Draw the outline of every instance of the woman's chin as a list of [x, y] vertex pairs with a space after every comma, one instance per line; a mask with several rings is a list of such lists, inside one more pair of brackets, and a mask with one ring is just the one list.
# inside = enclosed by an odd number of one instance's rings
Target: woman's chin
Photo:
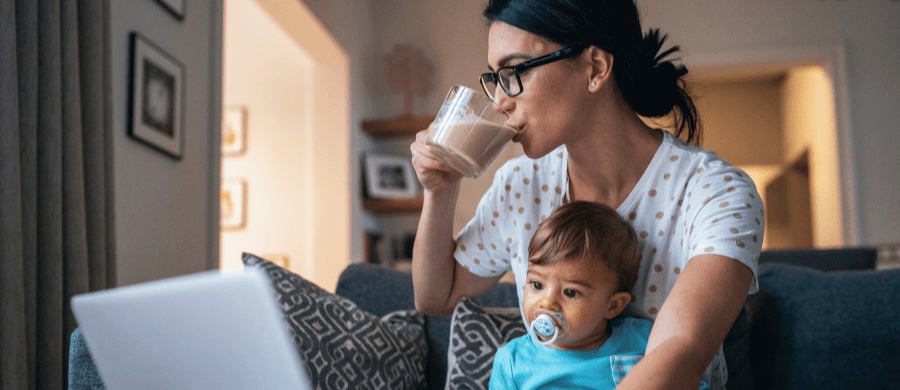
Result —
[[525, 142], [520, 142], [521, 147], [522, 145], [523, 153], [530, 159], [538, 159], [545, 156], [554, 149], [539, 148], [538, 145], [531, 143], [526, 140]]

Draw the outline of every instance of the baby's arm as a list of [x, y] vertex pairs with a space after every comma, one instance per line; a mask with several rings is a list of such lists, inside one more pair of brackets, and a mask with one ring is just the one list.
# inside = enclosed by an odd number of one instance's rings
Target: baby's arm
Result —
[[495, 355], [493, 362], [492, 370], [489, 385], [489, 390], [497, 390], [518, 389], [513, 379], [512, 370], [512, 357], [510, 348], [504, 346], [499, 349]]

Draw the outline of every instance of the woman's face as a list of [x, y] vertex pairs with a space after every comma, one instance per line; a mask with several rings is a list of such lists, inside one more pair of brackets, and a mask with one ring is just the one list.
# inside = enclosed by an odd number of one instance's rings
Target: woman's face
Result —
[[[529, 69], [520, 75], [523, 92], [515, 97], [509, 97], [499, 87], [495, 94], [497, 103], [510, 114], [519, 127], [519, 131], [513, 141], [521, 144], [526, 155], [531, 158], [540, 158], [561, 145], [567, 143], [573, 134], [571, 128], [584, 118], [579, 105], [587, 100], [583, 94], [589, 94], [588, 85], [590, 81], [590, 67], [581, 55]], [[560, 50], [562, 46], [510, 25], [502, 22], [495, 22], [490, 26], [489, 37], [488, 66], [492, 71], [501, 67], [514, 65]]]

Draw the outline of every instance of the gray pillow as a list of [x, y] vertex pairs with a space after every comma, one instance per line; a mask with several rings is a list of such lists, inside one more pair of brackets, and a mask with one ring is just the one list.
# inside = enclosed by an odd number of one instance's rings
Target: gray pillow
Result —
[[320, 389], [420, 389], [425, 384], [424, 365], [427, 348], [424, 327], [424, 316], [413, 310], [396, 311], [380, 318], [359, 308], [350, 300], [330, 293], [297, 275], [270, 262], [245, 252], [242, 259], [245, 265], [259, 267], [267, 274], [270, 279], [280, 307], [285, 316], [290, 333], [312, 382]]
[[450, 345], [448, 351], [448, 371], [445, 389], [488, 389], [494, 356], [497, 350], [511, 340], [527, 333], [520, 312], [518, 308], [484, 308], [476, 301], [463, 297], [458, 303], [451, 317]]
[[750, 340], [755, 385], [757, 389], [882, 389], [897, 388], [900, 381], [900, 316], [900, 305], [896, 302], [900, 294], [900, 269], [876, 271], [864, 270], [823, 272], [810, 268], [780, 263], [766, 263], [759, 266], [759, 283], [768, 287], [772, 294], [771, 303], [762, 308], [754, 324]]

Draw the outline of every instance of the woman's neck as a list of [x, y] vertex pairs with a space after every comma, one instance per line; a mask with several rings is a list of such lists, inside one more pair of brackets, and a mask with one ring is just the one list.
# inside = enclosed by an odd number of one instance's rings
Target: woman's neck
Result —
[[615, 209], [623, 203], [639, 181], [663, 140], [661, 131], [650, 128], [629, 109], [623, 107], [602, 112], [580, 137], [566, 144], [568, 152], [569, 200], [584, 200], [598, 202]]

